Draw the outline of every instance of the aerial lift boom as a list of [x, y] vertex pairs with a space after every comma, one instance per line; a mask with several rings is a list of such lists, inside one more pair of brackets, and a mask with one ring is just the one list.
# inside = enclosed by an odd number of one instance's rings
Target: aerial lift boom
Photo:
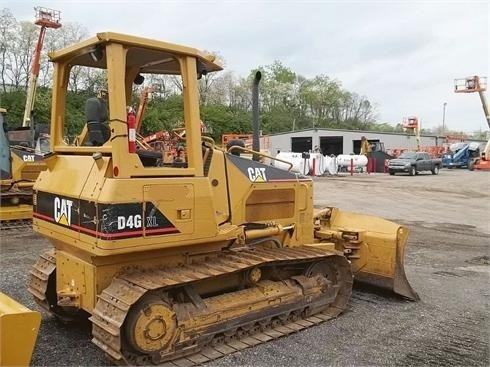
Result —
[[38, 39], [35, 50], [28, 85], [26, 102], [22, 126], [26, 127], [30, 126], [30, 122], [31, 114], [33, 109], [36, 90], [40, 67], [40, 57], [45, 34], [47, 28], [52, 28], [56, 29], [61, 27], [60, 18], [60, 11], [50, 9], [42, 7], [35, 7], [36, 15], [36, 20], [35, 24], [41, 26]]
[[[481, 102], [482, 106], [489, 129], [490, 129], [490, 115], [487, 101], [484, 93], [486, 90], [486, 77], [472, 76], [467, 77], [459, 79], [455, 79], [454, 88], [455, 93], [473, 93], [478, 92]], [[481, 160], [474, 165], [474, 168], [480, 170], [490, 170], [490, 138], [486, 144], [485, 148], [481, 154]]]
[[403, 119], [402, 127], [405, 130], [413, 131], [415, 135], [417, 144], [417, 151], [421, 150], [420, 149], [420, 123], [418, 117], [412, 116]]
[[140, 100], [138, 108], [136, 115], [136, 119], [135, 124], [136, 125], [135, 129], [137, 133], [140, 133], [140, 131], [142, 123], [143, 116], [147, 105], [150, 93], [154, 91], [153, 87], [145, 87], [140, 96]]

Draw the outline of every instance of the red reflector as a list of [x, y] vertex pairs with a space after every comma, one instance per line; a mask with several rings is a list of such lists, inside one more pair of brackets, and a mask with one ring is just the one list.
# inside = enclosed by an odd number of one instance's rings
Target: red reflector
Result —
[[113, 174], [116, 178], [118, 176], [119, 172], [119, 170], [117, 166], [116, 165], [113, 169]]

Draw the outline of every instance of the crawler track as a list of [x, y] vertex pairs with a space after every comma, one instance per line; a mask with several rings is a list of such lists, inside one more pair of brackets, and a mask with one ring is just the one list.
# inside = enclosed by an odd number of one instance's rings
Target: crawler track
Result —
[[[350, 265], [343, 256], [335, 253], [330, 253], [306, 246], [296, 248], [267, 249], [257, 248], [240, 251], [228, 251], [213, 260], [171, 269], [147, 269], [119, 275], [98, 297], [98, 301], [90, 319], [93, 325], [93, 342], [109, 355], [117, 364], [132, 365], [162, 364], [172, 366], [191, 366], [215, 359], [242, 349], [284, 336], [330, 319], [337, 316], [345, 309], [351, 293], [352, 285], [352, 276]], [[299, 301], [275, 307], [268, 307], [260, 312], [247, 312], [227, 323], [220, 321], [220, 317], [207, 325], [186, 329], [186, 324], [201, 318], [215, 317], [215, 315], [205, 312], [213, 302], [225, 304], [236, 301], [236, 293], [249, 291], [251, 300], [254, 296], [251, 289], [239, 291], [229, 295], [221, 295], [204, 300], [202, 305], [203, 313], [182, 320], [177, 316], [177, 339], [170, 349], [144, 354], [135, 353], [126, 348], [125, 325], [129, 315], [134, 313], [135, 304], [149, 292], [166, 292], [176, 288], [194, 284], [202, 280], [244, 271], [257, 266], [285, 266], [302, 264], [306, 267], [319, 261], [326, 261], [334, 269], [333, 284], [327, 293], [304, 297]], [[293, 283], [297, 276], [279, 283]], [[307, 278], [302, 288], [310, 281], [314, 282], [319, 279]], [[178, 307], [183, 307], [177, 305], [175, 313], [179, 315]], [[146, 313], [148, 308], [137, 312]], [[147, 324], [153, 325], [156, 318]]]
[[28, 286], [28, 291], [33, 295], [36, 302], [48, 312], [52, 312], [52, 308], [48, 299], [48, 282], [51, 275], [54, 274], [56, 267], [55, 250], [53, 249], [46, 252], [41, 255], [30, 271], [30, 280]]
[[341, 311], [335, 312], [331, 310], [326, 310], [313, 316], [294, 320], [281, 321], [279, 317], [275, 318], [268, 324], [260, 327], [257, 331], [239, 335], [235, 334], [226, 339], [217, 337], [211, 341], [212, 345], [205, 347], [202, 351], [186, 357], [180, 358], [160, 364], [160, 366], [171, 367], [196, 366], [217, 359], [221, 358], [241, 350], [261, 344], [272, 340], [277, 339], [329, 320], [338, 316]]
[[[141, 365], [156, 364], [168, 366], [193, 366], [293, 333], [336, 317], [345, 309], [352, 290], [352, 276], [350, 265], [343, 256], [333, 253], [329, 253], [307, 246], [297, 248], [267, 249], [257, 248], [240, 251], [225, 252], [213, 260], [175, 268], [148, 269], [124, 273], [114, 278], [112, 282], [98, 297], [98, 301], [91, 318], [92, 324], [93, 342], [105, 352], [117, 365]], [[142, 297], [158, 289], [159, 293], [208, 279], [247, 270], [259, 265], [279, 265], [302, 264], [306, 266], [326, 260], [335, 268], [334, 284], [327, 293], [307, 302], [301, 302], [268, 309], [259, 317], [246, 314], [233, 321], [233, 327], [219, 327], [218, 322], [198, 333], [191, 332], [194, 336], [182, 343], [176, 343], [171, 352], [160, 353], [140, 354], [127, 350], [124, 335], [124, 326], [130, 312]], [[62, 320], [68, 321], [73, 317], [55, 304], [56, 296], [54, 285], [56, 267], [55, 250], [51, 250], [40, 256], [30, 273], [31, 277], [28, 289], [39, 305]], [[220, 295], [204, 301], [209, 305], [213, 302], [227, 302], [228, 298], [233, 299], [234, 295]], [[238, 292], [248, 293], [253, 297], [253, 291], [249, 289]], [[207, 317], [210, 315], [197, 315], [197, 317]], [[290, 279], [278, 283], [292, 282]]]
[[17, 220], [1, 221], [0, 228], [3, 234], [7, 234], [14, 233], [21, 231], [27, 231], [25, 230], [31, 231], [32, 229], [32, 219], [21, 219]]

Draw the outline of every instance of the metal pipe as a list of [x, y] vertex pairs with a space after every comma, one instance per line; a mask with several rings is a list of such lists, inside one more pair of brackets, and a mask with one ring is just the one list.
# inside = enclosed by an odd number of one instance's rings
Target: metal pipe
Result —
[[[252, 118], [253, 128], [253, 138], [252, 147], [254, 151], [259, 152], [260, 150], [260, 133], [259, 110], [259, 83], [261, 79], [261, 72], [257, 71], [255, 74], [252, 91], [252, 114], [253, 120]], [[253, 160], [259, 160], [258, 156], [254, 155]]]
[[486, 99], [484, 94], [482, 90], [480, 90], [479, 93], [480, 98], [481, 102], [484, 112], [487, 123], [490, 129], [490, 115]]

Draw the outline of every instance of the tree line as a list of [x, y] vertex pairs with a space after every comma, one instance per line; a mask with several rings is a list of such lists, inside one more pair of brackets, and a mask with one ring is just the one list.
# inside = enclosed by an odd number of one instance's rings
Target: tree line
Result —
[[[263, 72], [260, 87], [261, 128], [263, 135], [310, 128], [329, 128], [394, 132], [403, 132], [401, 124], [378, 123], [376, 107], [368, 98], [343, 88], [341, 82], [322, 74], [309, 79], [300, 75], [278, 61], [252, 69], [246, 77], [237, 76], [231, 71], [206, 74], [199, 82], [199, 92], [201, 108], [201, 117], [213, 138], [219, 141], [222, 134], [231, 133], [251, 133], [251, 86], [256, 70]], [[27, 89], [34, 50], [40, 28], [31, 22], [17, 21], [9, 9], [3, 8], [0, 13], [0, 105], [8, 110], [10, 126], [20, 125], [23, 117]], [[150, 76], [145, 83], [154, 89], [146, 109], [142, 129], [143, 134], [163, 130], [169, 130], [182, 124], [183, 116], [180, 79], [172, 76]], [[64, 22], [60, 29], [48, 29], [44, 41], [34, 109], [34, 120], [38, 122], [50, 122], [52, 66], [47, 57], [47, 53], [89, 37], [86, 27], [80, 24]], [[78, 68], [71, 72], [65, 119], [71, 123], [69, 133], [77, 131], [84, 123], [84, 104], [86, 99], [95, 95], [98, 89], [103, 86], [105, 78], [103, 71], [96, 72]], [[143, 86], [135, 93], [133, 103], [136, 109]], [[214, 52], [223, 64], [223, 59], [218, 53]]]

